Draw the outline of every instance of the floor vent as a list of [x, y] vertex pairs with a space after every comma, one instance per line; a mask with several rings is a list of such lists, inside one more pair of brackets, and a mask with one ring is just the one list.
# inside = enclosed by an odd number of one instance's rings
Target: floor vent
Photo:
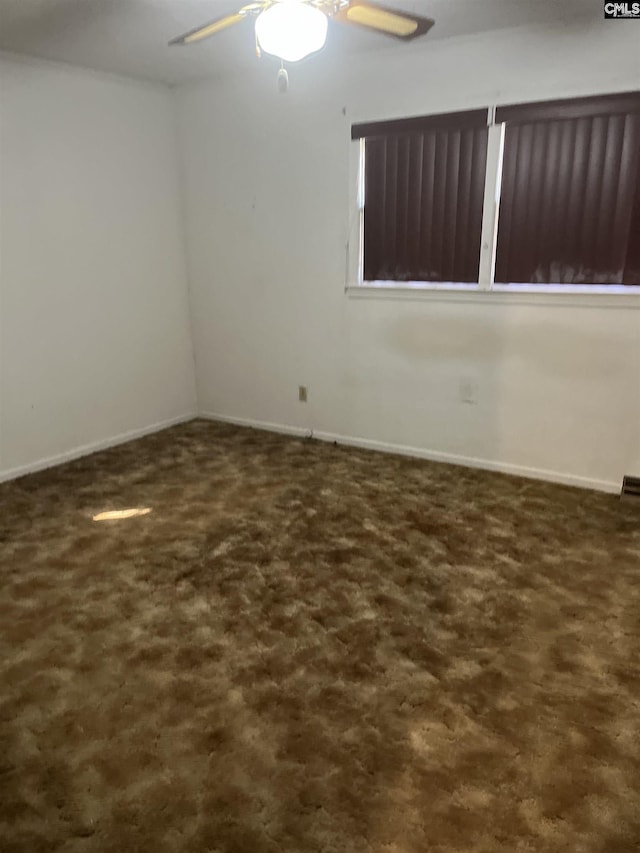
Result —
[[621, 493], [621, 497], [633, 497], [640, 498], [640, 477], [627, 475], [623, 477], [623, 481]]

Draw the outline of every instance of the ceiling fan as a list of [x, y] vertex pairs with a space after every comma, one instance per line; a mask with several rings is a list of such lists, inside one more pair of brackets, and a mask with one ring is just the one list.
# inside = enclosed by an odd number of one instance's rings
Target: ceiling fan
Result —
[[295, 62], [322, 48], [326, 41], [328, 22], [330, 18], [340, 23], [353, 24], [407, 41], [411, 40], [428, 32], [434, 23], [432, 19], [367, 2], [363, 0], [257, 0], [238, 9], [235, 13], [219, 18], [192, 30], [170, 41], [169, 45], [189, 45], [207, 38], [250, 17], [255, 17], [256, 52], [259, 57], [263, 52], [277, 57], [283, 62]]

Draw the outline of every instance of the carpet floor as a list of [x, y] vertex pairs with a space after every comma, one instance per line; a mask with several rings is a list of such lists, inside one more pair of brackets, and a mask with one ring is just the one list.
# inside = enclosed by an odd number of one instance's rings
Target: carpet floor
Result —
[[[640, 515], [637, 505], [608, 495], [197, 421], [0, 487], [0, 849], [5, 853], [113, 851], [151, 853], [478, 853], [526, 851], [620, 853], [640, 850]], [[149, 508], [136, 517], [94, 522], [97, 512]]]

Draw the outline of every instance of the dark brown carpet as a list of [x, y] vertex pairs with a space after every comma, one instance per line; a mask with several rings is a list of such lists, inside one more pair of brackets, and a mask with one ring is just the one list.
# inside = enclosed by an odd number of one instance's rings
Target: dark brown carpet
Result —
[[[0, 848], [5, 853], [52, 851], [271, 853], [423, 853], [430, 851], [570, 851], [574, 853], [622, 853], [640, 848], [640, 511], [615, 497], [202, 422], [193, 423], [0, 487], [0, 667]], [[148, 515], [104, 523], [91, 520], [100, 510], [150, 508]]]

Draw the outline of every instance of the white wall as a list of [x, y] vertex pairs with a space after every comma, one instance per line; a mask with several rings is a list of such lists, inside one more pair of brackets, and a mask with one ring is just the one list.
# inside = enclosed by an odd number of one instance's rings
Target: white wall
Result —
[[178, 162], [172, 96], [168, 90], [53, 65], [0, 60], [0, 479], [193, 413], [196, 408], [180, 203]]
[[[447, 41], [424, 41], [392, 51], [348, 56], [330, 50], [290, 69], [291, 89], [286, 97], [276, 94], [274, 63], [257, 63], [254, 76], [185, 87], [177, 92], [185, 189], [186, 224], [200, 410], [211, 414], [355, 438], [375, 445], [407, 446], [420, 453], [610, 489], [618, 488], [623, 474], [640, 463], [640, 306], [594, 307], [591, 302], [575, 305], [484, 302], [477, 296], [469, 301], [361, 299], [345, 295], [345, 245], [349, 231], [350, 148], [349, 129], [353, 121], [462, 109], [491, 104], [639, 88], [640, 54], [633, 26], [603, 24], [545, 30], [512, 30]], [[477, 382], [477, 404], [459, 400], [460, 380]], [[309, 385], [309, 403], [297, 403], [297, 384]]]

